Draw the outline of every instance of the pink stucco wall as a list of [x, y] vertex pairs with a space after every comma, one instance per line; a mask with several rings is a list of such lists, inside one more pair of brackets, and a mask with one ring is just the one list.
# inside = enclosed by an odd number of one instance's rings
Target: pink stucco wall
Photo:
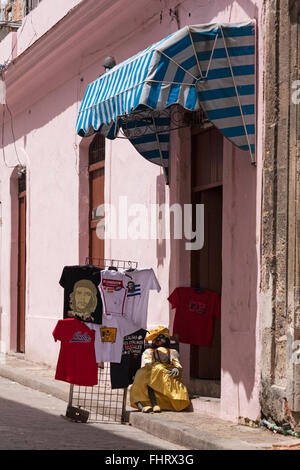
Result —
[[66, 1], [56, 0], [43, 1], [26, 16], [23, 20], [21, 28], [17, 31], [18, 45], [18, 54], [22, 53], [43, 35], [47, 33], [57, 22], [61, 20], [77, 5], [83, 1], [81, 0], [70, 0]]
[[[26, 310], [26, 357], [55, 366], [59, 347], [52, 339], [51, 333], [62, 312], [63, 293], [58, 281], [64, 265], [83, 262], [87, 253], [87, 219], [85, 215], [88, 203], [87, 166], [87, 142], [74, 134], [75, 122], [79, 105], [87, 85], [102, 72], [101, 61], [108, 55], [114, 55], [118, 63], [177, 29], [177, 22], [169, 16], [169, 9], [179, 3], [170, 0], [162, 11], [162, 2], [85, 0], [52, 1], [44, 0], [19, 31], [17, 44], [19, 57], [7, 72], [8, 88], [7, 98], [13, 117], [6, 111], [4, 131], [5, 165], [1, 159], [1, 195], [2, 206], [0, 288], [0, 317], [1, 351], [8, 352], [16, 348], [16, 189], [13, 183], [13, 167], [19, 160], [27, 166], [27, 287]], [[257, 148], [257, 168], [251, 167], [246, 153], [235, 151], [229, 143], [224, 145], [223, 268], [222, 317], [222, 367], [221, 416], [236, 420], [239, 415], [255, 419], [259, 412], [260, 340], [259, 276], [260, 210], [261, 168], [263, 133], [263, 0], [241, 0], [199, 1], [187, 0], [180, 3], [179, 10], [180, 25], [215, 22], [236, 22], [256, 18], [258, 27]], [[174, 201], [179, 193], [181, 198], [190, 198], [189, 187], [183, 180], [183, 188], [164, 186], [160, 168], [144, 160], [125, 139], [117, 139], [106, 143], [105, 192], [106, 202], [117, 203], [119, 195], [126, 195], [129, 203], [153, 203]], [[153, 267], [163, 288], [160, 293], [151, 292], [149, 307], [149, 327], [173, 322], [166, 296], [178, 285], [189, 285], [189, 262], [174, 269], [172, 263], [186, 259], [179, 242], [156, 240], [111, 240], [106, 242], [106, 257], [138, 261], [140, 267]], [[47, 41], [52, 41], [54, 26], [61, 18], [58, 28], [61, 39], [50, 53], [41, 54]], [[86, 14], [88, 20], [74, 31], [68, 13], [75, 6], [81, 10], [76, 20], [80, 25], [80, 15]], [[189, 346], [183, 346], [181, 351], [187, 382], [189, 367]], [[8, 38], [0, 44], [0, 59], [7, 59], [11, 42]], [[184, 145], [177, 156], [188, 162], [190, 146]], [[173, 155], [176, 155], [176, 141], [180, 136], [173, 135]], [[17, 71], [24, 70], [23, 78]]]

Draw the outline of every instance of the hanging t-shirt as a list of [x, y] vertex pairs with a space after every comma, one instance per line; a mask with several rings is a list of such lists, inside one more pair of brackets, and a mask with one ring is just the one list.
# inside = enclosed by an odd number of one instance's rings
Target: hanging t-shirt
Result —
[[103, 310], [106, 316], [113, 315], [124, 315], [124, 308], [127, 291], [125, 287], [125, 276], [122, 272], [114, 271], [108, 269], [101, 271], [101, 278], [99, 288], [101, 295], [103, 303]]
[[98, 324], [102, 324], [102, 302], [98, 287], [100, 279], [101, 268], [90, 265], [77, 265], [73, 266], [65, 266], [62, 273], [59, 283], [64, 289], [64, 318], [73, 317], [83, 321], [92, 322]]
[[55, 375], [55, 379], [82, 386], [92, 386], [98, 384], [98, 368], [95, 355], [95, 348], [94, 344], [95, 338], [95, 331], [89, 329], [86, 323], [84, 323], [74, 318], [59, 320], [52, 334], [55, 340], [61, 341], [61, 345]]
[[149, 269], [136, 269], [132, 271], [124, 271], [126, 278], [126, 287], [128, 291], [126, 299], [125, 312], [126, 310], [126, 317], [141, 328], [147, 328], [148, 303], [150, 290], [156, 290], [158, 293], [161, 289], [152, 267]]
[[199, 292], [195, 289], [191, 287], [180, 287], [175, 289], [168, 299], [171, 304], [172, 308], [176, 308], [173, 329], [173, 335], [178, 334], [180, 342], [190, 344], [202, 346], [211, 346], [213, 336], [214, 318], [220, 318], [220, 295], [209, 290], [204, 290], [203, 292]]
[[141, 360], [144, 347], [144, 339], [147, 332], [145, 329], [140, 329], [133, 333], [124, 337], [121, 363], [111, 363], [110, 367], [111, 385], [112, 389], [126, 388], [133, 383], [135, 374], [141, 366]]
[[111, 315], [109, 316], [103, 315], [103, 325], [89, 324], [88, 325], [91, 329], [95, 330], [95, 344], [96, 362], [113, 362], [120, 363], [122, 354], [123, 342], [123, 338], [129, 334], [134, 332], [137, 330], [137, 326], [129, 321], [124, 317]]

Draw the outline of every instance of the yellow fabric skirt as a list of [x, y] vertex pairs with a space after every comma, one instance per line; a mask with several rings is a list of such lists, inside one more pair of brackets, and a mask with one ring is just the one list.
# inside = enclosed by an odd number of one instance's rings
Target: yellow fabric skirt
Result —
[[187, 389], [181, 380], [181, 376], [175, 377], [170, 376], [169, 373], [173, 366], [169, 364], [165, 364], [158, 362], [152, 364], [148, 364], [137, 371], [133, 384], [130, 390], [130, 402], [132, 407], [137, 408], [135, 403], [140, 402], [144, 406], [151, 406], [147, 386], [149, 386], [154, 390], [157, 403], [162, 410], [180, 411], [186, 408], [190, 403]]

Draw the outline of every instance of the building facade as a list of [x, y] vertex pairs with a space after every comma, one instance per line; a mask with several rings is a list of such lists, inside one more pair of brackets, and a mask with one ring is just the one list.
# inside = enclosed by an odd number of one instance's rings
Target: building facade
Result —
[[296, 427], [300, 419], [300, 364], [299, 347], [300, 343], [299, 276], [300, 272], [299, 253], [299, 126], [299, 31], [300, 9], [299, 2], [289, 1], [269, 2], [267, 4], [266, 33], [266, 64], [265, 68], [266, 94], [265, 143], [263, 173], [261, 269], [262, 335], [262, 378], [261, 395], [262, 413], [278, 422], [289, 421]]
[[[151, 292], [149, 302], [148, 328], [166, 324], [172, 329], [174, 315], [167, 298], [176, 287], [203, 285], [221, 294], [221, 321], [216, 323], [212, 349], [185, 344], [180, 345], [185, 381], [191, 393], [198, 397], [194, 402], [194, 408], [231, 420], [241, 417], [257, 420], [262, 414], [278, 421], [286, 419], [283, 409], [286, 397], [297, 426], [297, 390], [293, 388], [299, 377], [296, 364], [289, 373], [281, 367], [282, 353], [297, 339], [295, 326], [290, 340], [283, 341], [280, 328], [273, 337], [277, 296], [268, 267], [277, 256], [275, 234], [271, 247], [269, 233], [273, 233], [275, 202], [268, 199], [268, 192], [275, 182], [272, 172], [279, 163], [275, 149], [270, 124], [277, 87], [265, 87], [267, 75], [271, 82], [279, 77], [283, 67], [274, 59], [276, 43], [270, 40], [275, 4], [261, 0], [249, 0], [211, 2], [186, 0], [178, 4], [174, 1], [70, 0], [64, 2], [44, 0], [24, 18], [22, 28], [5, 37], [0, 44], [0, 57], [5, 69], [2, 75], [6, 91], [2, 114], [0, 177], [1, 222], [0, 231], [0, 337], [1, 353], [20, 352], [33, 361], [56, 365], [59, 345], [53, 342], [52, 331], [62, 314], [63, 292], [58, 280], [65, 265], [84, 264], [88, 256], [137, 261], [140, 267], [153, 267], [162, 289], [159, 293]], [[103, 60], [112, 55], [118, 64], [187, 25], [256, 21], [256, 165], [252, 165], [248, 153], [239, 149], [221, 135], [207, 120], [194, 115], [188, 124], [175, 126], [170, 135], [170, 156], [169, 181], [166, 185], [163, 169], [142, 157], [126, 138], [105, 139], [98, 136], [81, 137], [74, 131], [79, 108], [88, 86], [104, 72]], [[152, 236], [136, 222], [141, 213], [150, 220], [152, 204], [193, 205], [200, 202], [205, 206], [204, 243], [202, 250], [186, 250], [187, 239], [176, 238], [171, 222], [170, 237], [164, 237], [164, 216], [154, 220], [156, 235]], [[97, 207], [102, 203], [113, 205], [119, 215], [127, 208], [129, 224], [134, 218], [139, 230], [133, 230], [131, 236], [111, 237], [100, 243], [96, 235]], [[280, 414], [272, 410], [278, 387], [287, 387], [290, 395], [281, 394]], [[297, 297], [290, 297], [289, 310], [296, 323]], [[295, 159], [296, 134], [291, 133], [291, 158]], [[296, 284], [296, 268], [290, 271], [291, 293]], [[295, 29], [298, 24], [290, 4], [290, 21]], [[272, 382], [271, 369], [284, 377]], [[296, 58], [292, 58], [289, 70], [295, 74]], [[276, 392], [273, 398], [266, 398], [269, 389]], [[287, 171], [284, 161], [279, 165], [282, 172]], [[277, 146], [287, 140], [276, 137]], [[291, 117], [298, 111], [291, 106]], [[274, 76], [272, 67], [280, 67]], [[278, 241], [285, 243], [278, 231]]]

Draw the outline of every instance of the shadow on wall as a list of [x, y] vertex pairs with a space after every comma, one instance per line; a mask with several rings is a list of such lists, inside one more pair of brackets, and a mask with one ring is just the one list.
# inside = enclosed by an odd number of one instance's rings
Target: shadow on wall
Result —
[[236, 397], [239, 416], [243, 407], [243, 393], [248, 401], [258, 401], [258, 389], [257, 378], [259, 363], [257, 337], [257, 325], [259, 318], [257, 299], [259, 276], [259, 265], [257, 256], [257, 228], [258, 220], [256, 210], [257, 169], [250, 164], [243, 154], [230, 144], [226, 142], [224, 156], [223, 217], [222, 280], [222, 374], [224, 378], [228, 374], [236, 386]]

